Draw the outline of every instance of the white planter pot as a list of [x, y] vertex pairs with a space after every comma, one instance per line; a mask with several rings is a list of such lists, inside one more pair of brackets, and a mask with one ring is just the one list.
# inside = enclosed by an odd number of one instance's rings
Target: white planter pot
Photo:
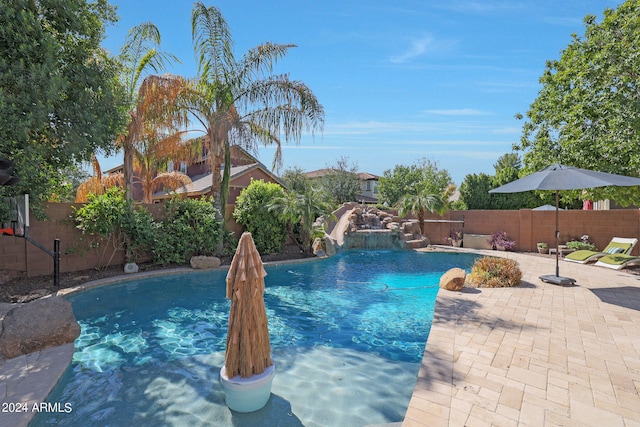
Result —
[[223, 366], [220, 372], [220, 379], [225, 396], [225, 402], [229, 408], [237, 412], [252, 412], [260, 409], [264, 407], [268, 401], [271, 393], [272, 382], [275, 375], [275, 364], [266, 369], [262, 374], [257, 375], [247, 378], [242, 378], [238, 376], [229, 379], [226, 372], [226, 366]]

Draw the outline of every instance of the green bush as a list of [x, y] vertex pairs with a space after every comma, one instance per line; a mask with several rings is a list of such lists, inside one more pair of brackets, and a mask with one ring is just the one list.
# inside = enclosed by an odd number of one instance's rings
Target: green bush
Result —
[[511, 287], [521, 284], [522, 273], [517, 262], [513, 260], [504, 258], [484, 257], [475, 261], [470, 274], [467, 277], [467, 283], [473, 287], [483, 287], [487, 288], [504, 287]]
[[244, 226], [245, 230], [251, 233], [257, 249], [262, 254], [281, 253], [287, 236], [286, 223], [278, 210], [268, 210], [267, 206], [274, 200], [284, 197], [284, 190], [280, 185], [273, 183], [267, 183], [261, 180], [252, 180], [249, 186], [242, 191], [238, 197], [233, 215], [236, 221]]
[[222, 227], [216, 219], [216, 211], [214, 207], [212, 198], [193, 199], [176, 197], [166, 202], [166, 214], [159, 228], [159, 234], [153, 250], [154, 262], [161, 264], [170, 264], [175, 263], [180, 264], [187, 263], [192, 256], [200, 255], [211, 256], [216, 255], [222, 236]]
[[83, 207], [75, 208], [74, 221], [77, 227], [82, 233], [81, 242], [87, 242], [74, 250], [83, 251], [92, 248], [96, 250], [99, 256], [99, 268], [109, 266], [117, 250], [126, 250], [126, 261], [135, 261], [136, 257], [148, 252], [156, 239], [156, 224], [150, 213], [142, 207], [131, 208], [125, 199], [123, 189], [115, 187], [108, 190], [102, 195], [90, 195], [88, 202]]

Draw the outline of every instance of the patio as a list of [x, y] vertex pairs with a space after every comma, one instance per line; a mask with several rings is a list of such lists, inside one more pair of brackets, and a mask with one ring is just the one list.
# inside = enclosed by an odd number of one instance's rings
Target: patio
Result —
[[553, 274], [556, 257], [494, 251], [473, 251], [517, 259], [523, 272], [523, 284], [520, 288], [466, 289], [462, 292], [440, 292], [419, 378], [403, 426], [640, 426], [640, 277], [627, 272], [565, 262], [560, 263], [561, 275], [575, 278], [577, 286], [565, 287], [543, 283], [537, 277], [542, 274]]

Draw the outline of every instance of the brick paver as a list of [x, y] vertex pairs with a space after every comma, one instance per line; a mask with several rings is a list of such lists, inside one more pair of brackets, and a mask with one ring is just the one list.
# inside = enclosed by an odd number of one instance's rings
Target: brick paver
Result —
[[523, 272], [523, 284], [515, 288], [485, 289], [464, 289], [460, 292], [439, 291], [435, 313], [418, 380], [403, 425], [411, 426], [640, 426], [640, 277], [626, 272], [561, 261], [560, 274], [577, 280], [577, 286], [565, 287], [543, 283], [537, 276], [555, 272], [555, 258], [525, 254], [486, 251], [485, 254], [509, 257], [518, 261]]

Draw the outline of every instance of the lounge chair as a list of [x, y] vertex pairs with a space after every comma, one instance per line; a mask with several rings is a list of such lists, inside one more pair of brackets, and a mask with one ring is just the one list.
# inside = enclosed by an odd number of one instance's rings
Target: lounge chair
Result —
[[640, 257], [627, 255], [628, 254], [615, 254], [611, 255], [607, 255], [601, 258], [597, 261], [595, 265], [609, 268], [617, 270], [630, 266], [640, 264]]
[[638, 241], [636, 238], [627, 238], [613, 237], [609, 244], [601, 252], [586, 250], [578, 250], [570, 253], [565, 256], [563, 260], [584, 264], [597, 260], [608, 255], [613, 255], [618, 254], [629, 255]]

